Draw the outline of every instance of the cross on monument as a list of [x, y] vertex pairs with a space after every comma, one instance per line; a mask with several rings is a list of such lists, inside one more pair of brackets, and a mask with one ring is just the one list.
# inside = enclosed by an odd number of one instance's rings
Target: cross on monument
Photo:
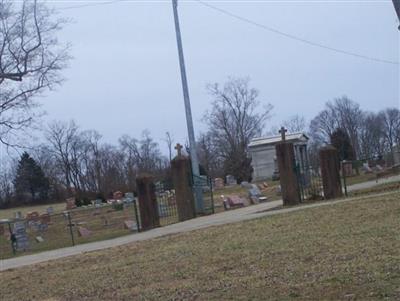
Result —
[[175, 148], [177, 151], [177, 155], [179, 158], [182, 154], [182, 151], [181, 151], [183, 147], [183, 146], [178, 143], [177, 143], [175, 147]]
[[281, 135], [282, 141], [285, 141], [286, 139], [286, 135], [287, 129], [283, 128], [285, 127], [280, 127], [282, 128], [279, 130], [279, 132]]

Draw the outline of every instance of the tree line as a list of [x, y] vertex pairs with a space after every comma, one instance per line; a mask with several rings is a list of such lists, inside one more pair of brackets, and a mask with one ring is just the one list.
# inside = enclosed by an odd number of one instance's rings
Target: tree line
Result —
[[[163, 155], [159, 143], [152, 138], [149, 131], [145, 130], [139, 139], [123, 134], [116, 145], [102, 142], [100, 133], [94, 130], [83, 130], [74, 121], [66, 122], [56, 121], [49, 124], [44, 131], [44, 140], [42, 144], [35, 146], [29, 154], [25, 152], [14, 166], [2, 175], [0, 182], [0, 201], [3, 206], [8, 206], [35, 202], [58, 201], [70, 196], [81, 198], [104, 198], [111, 197], [114, 190], [131, 191], [135, 189], [135, 178], [140, 173], [151, 173], [159, 179], [170, 179], [170, 161], [174, 142], [171, 133], [166, 133], [165, 141], [169, 156]], [[251, 86], [248, 78], [231, 78], [221, 87], [217, 84], [209, 85], [208, 90], [212, 98], [211, 109], [204, 113], [203, 120], [207, 125], [207, 131], [198, 135], [197, 148], [202, 173], [212, 177], [224, 177], [229, 174], [235, 176], [238, 182], [252, 180], [251, 158], [248, 152], [248, 145], [253, 138], [268, 134], [278, 136], [278, 126], [266, 128], [267, 122], [271, 115], [273, 106], [259, 99], [259, 91]], [[400, 144], [400, 111], [396, 108], [388, 108], [378, 112], [370, 112], [362, 110], [359, 104], [345, 96], [325, 103], [325, 108], [307, 124], [304, 117], [297, 115], [281, 122], [290, 132], [305, 132], [310, 138], [309, 150], [311, 158], [317, 157], [318, 149], [325, 144], [334, 144], [340, 151], [341, 159], [352, 160], [386, 156], [389, 160], [395, 146]], [[188, 145], [185, 151], [190, 155]]]
[[[25, 136], [39, 118], [37, 97], [61, 84], [63, 80], [62, 72], [70, 60], [69, 45], [57, 40], [57, 35], [66, 23], [44, 4], [25, 0], [17, 5], [15, 1], [1, 0], [0, 6], [0, 146], [26, 150], [7, 167], [3, 164], [0, 175], [0, 207], [32, 203], [62, 200], [72, 195], [81, 198], [108, 197], [112, 191], [119, 190], [126, 191], [134, 189], [137, 174], [143, 172], [151, 173], [161, 178], [169, 178], [169, 162], [173, 156], [173, 138], [168, 132], [165, 139], [168, 149], [168, 158], [162, 154], [159, 144], [153, 139], [148, 131], [144, 131], [141, 137], [122, 136], [116, 145], [102, 142], [100, 133], [94, 130], [83, 130], [74, 121], [66, 122], [57, 121], [48, 125], [43, 132], [44, 139], [41, 144], [28, 147], [27, 143], [14, 138]], [[252, 138], [267, 134], [276, 136], [279, 127], [283, 125], [291, 132], [307, 132], [310, 138], [310, 157], [315, 159], [319, 146], [333, 142], [341, 151], [342, 159], [362, 159], [393, 154], [394, 148], [400, 141], [400, 114], [398, 108], [388, 108], [376, 113], [362, 110], [359, 104], [345, 96], [327, 102], [324, 109], [309, 123], [299, 114], [274, 126], [266, 127], [273, 108], [271, 104], [260, 98], [259, 91], [251, 86], [248, 78], [230, 78], [223, 85], [211, 84], [207, 88], [212, 100], [210, 109], [202, 118], [208, 129], [197, 136], [197, 149], [202, 172], [214, 178], [231, 174], [239, 181], [251, 181], [252, 172], [251, 161], [248, 151], [248, 145]]]

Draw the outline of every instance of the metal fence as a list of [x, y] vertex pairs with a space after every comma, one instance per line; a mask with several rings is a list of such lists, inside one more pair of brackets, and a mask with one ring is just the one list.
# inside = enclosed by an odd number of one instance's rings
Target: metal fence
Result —
[[129, 234], [133, 232], [140, 231], [140, 224], [136, 202], [127, 203], [98, 205], [97, 207], [79, 208], [54, 214], [30, 215], [26, 218], [22, 219], [4, 220], [0, 222], [0, 258], [3, 259], [18, 255], [24, 255], [37, 252], [65, 247], [113, 238]]
[[320, 170], [312, 167], [313, 166], [306, 166], [298, 164], [296, 166], [296, 173], [299, 190], [300, 197], [301, 201], [312, 200], [319, 200], [323, 199], [323, 185]]

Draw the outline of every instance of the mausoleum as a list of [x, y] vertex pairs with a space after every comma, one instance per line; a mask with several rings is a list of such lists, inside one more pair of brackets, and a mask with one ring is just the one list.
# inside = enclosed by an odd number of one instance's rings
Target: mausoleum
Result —
[[[275, 145], [283, 140], [281, 136], [273, 136], [271, 137], [261, 137], [252, 139], [249, 145], [249, 152], [252, 158], [253, 176], [253, 181], [269, 179], [273, 178], [274, 175], [279, 173], [276, 160], [276, 156]], [[296, 162], [298, 164], [303, 168], [309, 165], [308, 163], [307, 144], [309, 139], [308, 136], [303, 133], [293, 133], [285, 135], [285, 141], [293, 143], [295, 152]]]

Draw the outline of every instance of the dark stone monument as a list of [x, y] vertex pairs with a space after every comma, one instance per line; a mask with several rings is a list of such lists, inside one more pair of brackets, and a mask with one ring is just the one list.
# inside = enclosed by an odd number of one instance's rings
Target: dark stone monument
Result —
[[175, 147], [178, 153], [176, 157], [171, 161], [172, 174], [174, 187], [179, 221], [182, 221], [194, 218], [195, 216], [195, 208], [194, 197], [191, 185], [190, 186], [191, 176], [191, 170], [190, 159], [187, 157], [182, 155], [181, 150], [182, 146], [179, 144]]
[[321, 172], [323, 184], [324, 195], [325, 199], [331, 199], [340, 197], [343, 195], [342, 191], [340, 175], [340, 161], [338, 152], [336, 148], [330, 145], [322, 148], [319, 153], [320, 159]]
[[139, 205], [141, 228], [144, 230], [152, 229], [152, 228], [160, 226], [159, 212], [158, 212], [156, 195], [155, 186], [153, 179], [150, 175], [141, 175], [136, 178], [136, 183]]
[[297, 178], [295, 168], [295, 159], [294, 148], [293, 143], [287, 143], [285, 139], [285, 134], [287, 130], [282, 127], [280, 131], [282, 138], [282, 142], [277, 144], [276, 145], [276, 151], [278, 167], [279, 167], [280, 181], [282, 197], [284, 205], [296, 205], [301, 201], [300, 196]]

